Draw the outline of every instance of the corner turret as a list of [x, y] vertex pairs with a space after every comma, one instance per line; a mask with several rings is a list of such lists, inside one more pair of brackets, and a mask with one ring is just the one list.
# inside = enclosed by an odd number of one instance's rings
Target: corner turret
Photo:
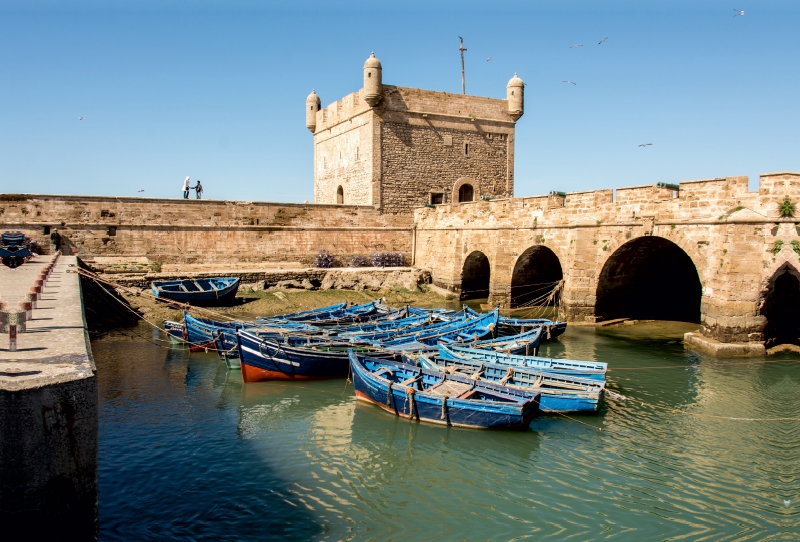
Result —
[[306, 127], [313, 133], [316, 128], [316, 113], [320, 110], [321, 100], [312, 88], [312, 93], [306, 98]]
[[382, 97], [382, 67], [380, 61], [375, 58], [374, 51], [364, 64], [364, 99], [372, 108], [379, 103]]
[[515, 73], [508, 83], [507, 86], [507, 93], [508, 111], [511, 117], [516, 121], [524, 114], [524, 83]]

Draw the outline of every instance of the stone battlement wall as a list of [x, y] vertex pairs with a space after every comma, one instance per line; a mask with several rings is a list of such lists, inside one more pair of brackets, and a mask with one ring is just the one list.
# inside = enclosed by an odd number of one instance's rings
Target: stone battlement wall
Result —
[[316, 123], [315, 136], [353, 118], [373, 110], [379, 113], [389, 113], [393, 112], [426, 114], [431, 116], [450, 117], [456, 119], [473, 121], [491, 121], [497, 123], [508, 123], [512, 134], [514, 121], [508, 112], [508, 102], [504, 99], [491, 98], [387, 85], [383, 85], [382, 99], [374, 109], [369, 106], [364, 99], [364, 89], [354, 92], [318, 111], [316, 115]]
[[[627, 252], [633, 246], [673, 246], [683, 252], [696, 270], [702, 288], [701, 311], [702, 336], [726, 343], [751, 343], [763, 345], [765, 318], [761, 311], [768, 292], [777, 275], [787, 268], [800, 270], [800, 173], [784, 172], [761, 175], [759, 191], [748, 192], [748, 177], [732, 177], [681, 182], [678, 191], [651, 185], [610, 189], [545, 196], [504, 199], [419, 208], [415, 211], [416, 239], [416, 265], [430, 270], [434, 284], [455, 291], [461, 291], [466, 261], [470, 255], [480, 251], [488, 260], [491, 271], [488, 294], [491, 302], [507, 305], [511, 302], [514, 274], [527, 265], [526, 254], [552, 254], [563, 274], [564, 284], [562, 299], [566, 317], [575, 322], [594, 319], [597, 300], [604, 283], [601, 275], [609, 264], [621, 281], [634, 259], [645, 256]], [[781, 218], [779, 204], [787, 196], [797, 205], [794, 217]], [[664, 279], [665, 292], [671, 287], [669, 279]]]
[[82, 257], [106, 256], [145, 257], [157, 263], [226, 263], [292, 261], [310, 264], [320, 249], [328, 249], [343, 263], [355, 254], [368, 254], [375, 251], [396, 251], [411, 253], [412, 225], [410, 218], [385, 215], [371, 207], [203, 200], [0, 194], [0, 230], [21, 230], [46, 247], [49, 236], [44, 233], [46, 227], [58, 227], [64, 238], [65, 248]]

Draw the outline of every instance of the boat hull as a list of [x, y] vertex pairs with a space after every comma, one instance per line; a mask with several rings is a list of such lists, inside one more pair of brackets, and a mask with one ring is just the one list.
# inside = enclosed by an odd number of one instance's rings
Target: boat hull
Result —
[[[241, 330], [237, 335], [238, 347], [243, 381], [247, 383], [278, 380], [321, 380], [347, 377], [350, 369], [347, 350], [334, 351], [317, 350], [313, 348], [301, 348], [288, 346], [272, 340], [263, 339]], [[374, 353], [370, 355], [390, 357], [391, 354]]]
[[526, 429], [539, 412], [539, 394], [529, 394], [530, 398], [527, 402], [510, 404], [500, 403], [494, 404], [490, 401], [472, 401], [468, 399], [453, 398], [417, 391], [412, 394], [408, 392], [409, 388], [395, 383], [390, 388], [388, 382], [376, 377], [351, 358], [353, 379], [356, 398], [361, 401], [373, 404], [394, 415], [433, 424], [478, 429]]
[[174, 281], [152, 282], [151, 287], [153, 292], [157, 299], [165, 299], [197, 306], [223, 306], [232, 304], [235, 300], [236, 295], [241, 280], [236, 277], [216, 277], [216, 278]]

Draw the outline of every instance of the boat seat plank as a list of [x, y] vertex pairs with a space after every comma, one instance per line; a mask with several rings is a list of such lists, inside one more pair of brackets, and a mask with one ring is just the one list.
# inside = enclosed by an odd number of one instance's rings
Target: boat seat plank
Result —
[[437, 395], [447, 395], [450, 397], [457, 397], [472, 389], [472, 385], [464, 383], [447, 380], [443, 380], [443, 381], [430, 388], [423, 390], [427, 393], [431, 393]]

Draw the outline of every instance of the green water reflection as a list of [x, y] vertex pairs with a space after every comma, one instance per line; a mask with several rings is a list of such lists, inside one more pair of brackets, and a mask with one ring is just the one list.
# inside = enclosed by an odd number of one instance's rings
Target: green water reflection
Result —
[[542, 416], [525, 432], [487, 432], [430, 426], [396, 418], [353, 399], [352, 388], [342, 380], [293, 384], [265, 383], [242, 385], [239, 373], [227, 371], [214, 355], [164, 349], [165, 343], [144, 327], [106, 336], [92, 342], [99, 372], [101, 404], [100, 467], [101, 538], [110, 540], [180, 538], [221, 540], [320, 539], [510, 540], [515, 539], [732, 540], [797, 539], [800, 423], [792, 420], [750, 421], [731, 418], [800, 418], [800, 358], [789, 356], [759, 360], [716, 360], [685, 350], [680, 338], [696, 325], [656, 322], [603, 328], [572, 326], [558, 341], [542, 346], [542, 355], [609, 362], [609, 388], [632, 399], [607, 402], [598, 416]]

